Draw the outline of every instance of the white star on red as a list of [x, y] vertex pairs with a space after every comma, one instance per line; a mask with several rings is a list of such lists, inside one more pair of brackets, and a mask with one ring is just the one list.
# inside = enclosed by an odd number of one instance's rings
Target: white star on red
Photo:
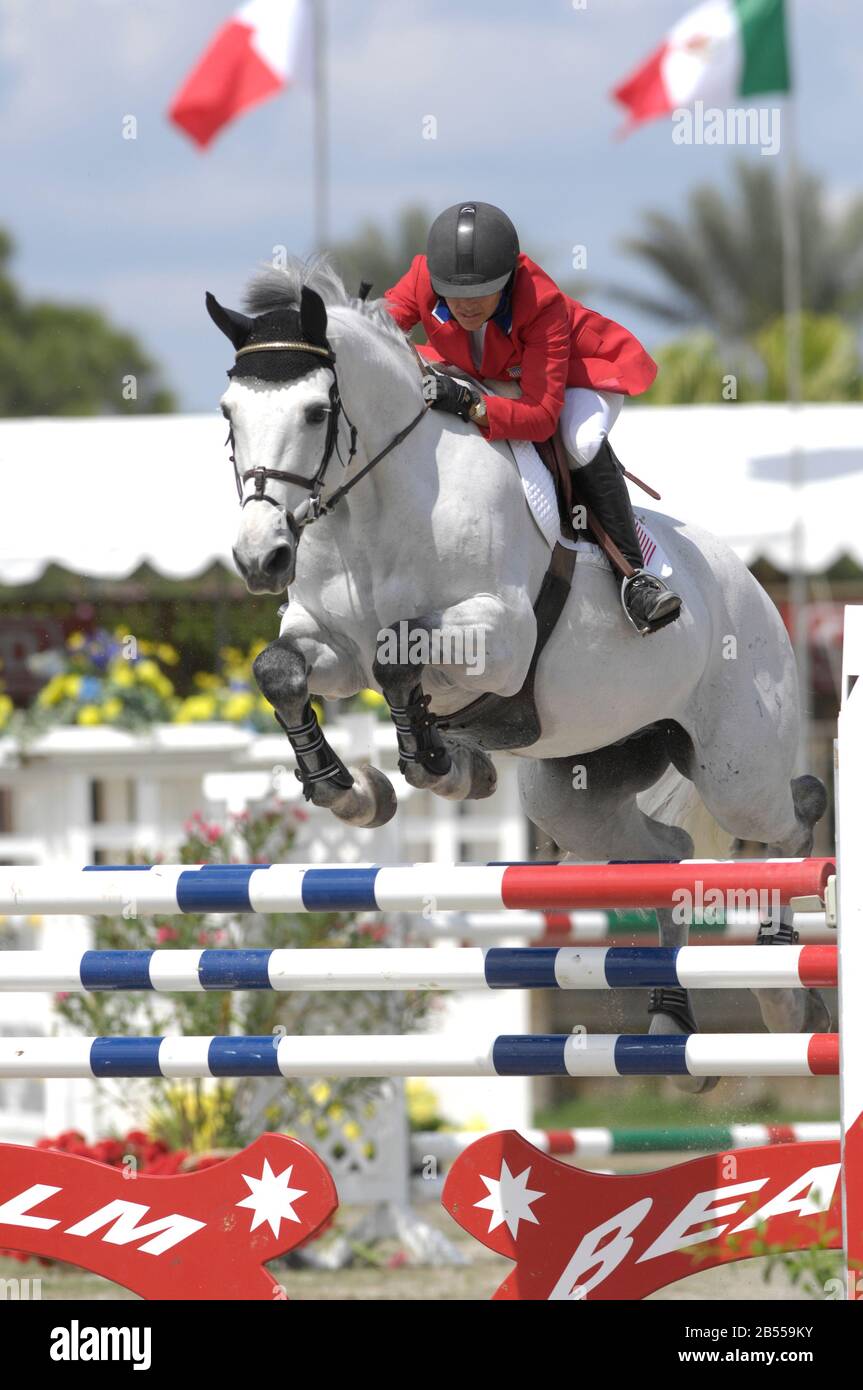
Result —
[[269, 1161], [265, 1159], [260, 1179], [242, 1174], [250, 1190], [250, 1195], [235, 1204], [239, 1207], [249, 1208], [255, 1213], [250, 1230], [254, 1231], [258, 1226], [268, 1223], [274, 1236], [279, 1237], [281, 1219], [300, 1224], [301, 1218], [293, 1209], [293, 1205], [300, 1197], [307, 1195], [306, 1190], [289, 1186], [293, 1170], [293, 1164], [277, 1175], [273, 1173]]
[[539, 1225], [538, 1219], [531, 1209], [532, 1203], [546, 1194], [526, 1187], [530, 1174], [530, 1166], [518, 1175], [513, 1175], [509, 1169], [506, 1160], [502, 1160], [500, 1179], [496, 1179], [480, 1175], [489, 1195], [474, 1204], [476, 1208], [489, 1210], [492, 1214], [489, 1226], [489, 1234], [505, 1222], [514, 1239], [517, 1235], [519, 1221], [524, 1220]]

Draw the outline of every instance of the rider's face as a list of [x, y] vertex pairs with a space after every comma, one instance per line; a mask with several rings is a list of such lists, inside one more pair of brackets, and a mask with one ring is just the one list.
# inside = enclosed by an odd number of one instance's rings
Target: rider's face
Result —
[[500, 298], [500, 290], [491, 294], [476, 298], [459, 298], [447, 297], [447, 304], [459, 325], [469, 331], [476, 331], [490, 318], [497, 308]]

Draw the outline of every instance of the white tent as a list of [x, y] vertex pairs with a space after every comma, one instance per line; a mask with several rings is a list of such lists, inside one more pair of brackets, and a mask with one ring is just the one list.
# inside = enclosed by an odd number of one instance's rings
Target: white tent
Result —
[[[168, 578], [194, 577], [217, 559], [229, 566], [237, 519], [236, 492], [225, 446], [226, 423], [215, 411], [212, 415], [0, 420], [3, 526], [0, 542], [0, 584], [30, 583], [53, 561], [80, 575], [123, 579], [145, 561]], [[708, 527], [728, 540], [746, 562], [764, 555], [782, 570], [790, 567], [790, 534], [797, 514], [805, 520], [807, 570], [820, 572], [845, 552], [863, 566], [863, 405], [807, 406], [793, 416], [785, 406], [747, 406], [729, 403], [713, 407], [625, 408], [613, 434], [617, 452], [629, 468], [661, 491], [660, 509]], [[789, 484], [788, 450], [795, 441], [801, 451], [806, 487], [795, 494]], [[648, 498], [633, 488], [634, 501], [652, 506]]]

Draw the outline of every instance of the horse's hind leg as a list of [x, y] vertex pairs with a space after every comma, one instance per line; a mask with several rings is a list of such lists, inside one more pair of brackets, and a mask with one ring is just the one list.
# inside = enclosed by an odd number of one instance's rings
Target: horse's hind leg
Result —
[[[553, 760], [524, 760], [519, 766], [519, 790], [525, 813], [571, 857], [588, 863], [630, 859], [673, 862], [693, 856], [693, 842], [686, 831], [646, 815], [637, 804], [637, 794], [654, 785], [669, 765], [670, 753], [665, 731], [656, 729], [619, 745], [588, 754]], [[668, 987], [651, 991], [649, 1006], [651, 1034], [687, 1035], [697, 1029], [687, 990]], [[688, 935], [688, 921], [672, 909], [657, 912], [662, 946], [684, 945]], [[715, 1078], [675, 1077], [676, 1085], [689, 1093], [702, 1092], [717, 1084]]]
[[[815, 825], [827, 809], [827, 796], [823, 784], [813, 776], [790, 777], [793, 750], [772, 733], [769, 725], [745, 748], [738, 723], [715, 734], [709, 747], [692, 754], [688, 771], [708, 810], [725, 830], [737, 838], [765, 844], [767, 857], [794, 857], [807, 855], [812, 849]], [[765, 1027], [772, 1032], [801, 1032], [824, 1031], [830, 1028], [829, 1010], [818, 990], [755, 990]], [[793, 924], [791, 908], [772, 906], [763, 913], [757, 940], [760, 945], [787, 944], [792, 940]]]
[[[754, 990], [765, 1025], [771, 1032], [814, 1032], [829, 1031], [831, 1022], [829, 1010], [820, 990]], [[786, 857], [807, 856], [811, 851], [814, 839], [814, 826], [827, 809], [826, 789], [817, 777], [805, 775], [792, 779], [790, 784], [791, 796], [795, 811], [796, 827], [790, 839], [778, 844], [767, 844], [767, 857]], [[759, 945], [790, 944], [794, 941], [793, 913], [790, 907], [779, 907], [768, 911], [761, 920], [757, 940]]]

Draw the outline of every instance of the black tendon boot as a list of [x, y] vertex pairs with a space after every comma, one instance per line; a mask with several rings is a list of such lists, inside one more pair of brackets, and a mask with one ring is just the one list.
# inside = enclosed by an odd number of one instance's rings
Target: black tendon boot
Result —
[[653, 632], [672, 622], [680, 615], [681, 599], [658, 578], [646, 572], [627, 487], [621, 468], [607, 439], [591, 463], [571, 470], [575, 502], [581, 501], [589, 510], [635, 571], [634, 576], [622, 577], [621, 598], [626, 616], [641, 634]]

